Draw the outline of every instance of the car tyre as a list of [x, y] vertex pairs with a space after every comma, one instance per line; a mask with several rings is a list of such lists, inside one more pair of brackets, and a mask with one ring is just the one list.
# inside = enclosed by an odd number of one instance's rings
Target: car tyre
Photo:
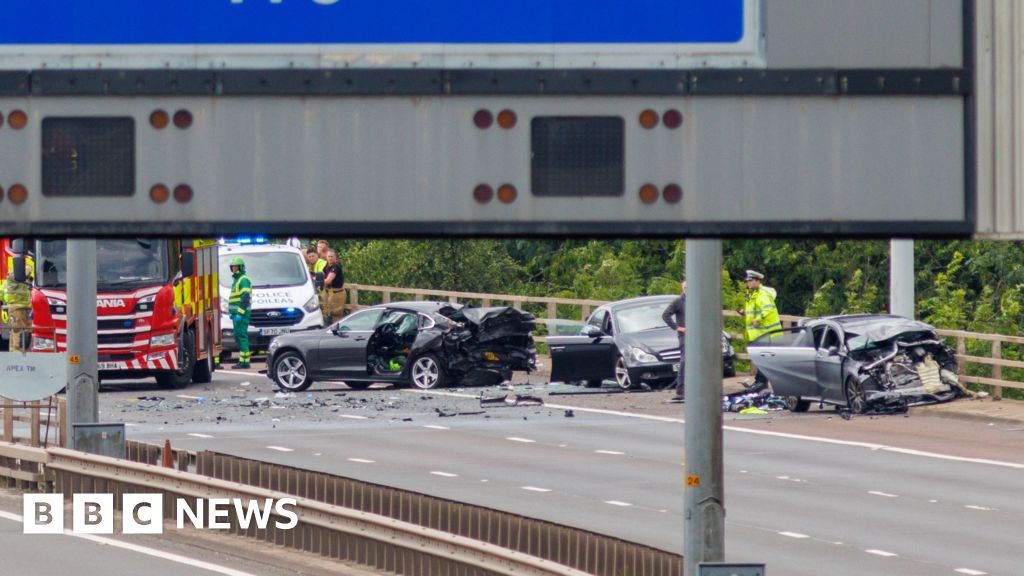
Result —
[[797, 396], [788, 396], [784, 398], [785, 406], [790, 412], [799, 413], [807, 412], [810, 409], [811, 401], [803, 399]]
[[865, 393], [861, 383], [855, 378], [849, 377], [844, 388], [847, 402], [847, 407], [852, 414], [864, 414], [867, 409], [867, 403]]
[[418, 389], [424, 390], [428, 390], [440, 388], [444, 386], [446, 379], [444, 371], [437, 359], [433, 354], [425, 354], [416, 358], [409, 370], [409, 380], [412, 386]]
[[178, 370], [158, 373], [156, 376], [157, 383], [160, 387], [168, 389], [181, 389], [187, 387], [192, 379], [193, 373], [195, 366], [195, 340], [191, 332], [185, 331], [182, 335], [178, 353], [178, 362], [179, 366]]
[[619, 387], [624, 390], [628, 390], [632, 388], [633, 384], [630, 378], [628, 370], [623, 356], [619, 355], [616, 359], [615, 366], [615, 378]]
[[274, 363], [272, 374], [275, 382], [281, 390], [289, 392], [299, 392], [307, 389], [312, 385], [313, 381], [309, 374], [308, 366], [302, 356], [297, 351], [285, 351]]
[[371, 382], [348, 382], [344, 382], [349, 389], [354, 390], [365, 390], [369, 388], [372, 384]]

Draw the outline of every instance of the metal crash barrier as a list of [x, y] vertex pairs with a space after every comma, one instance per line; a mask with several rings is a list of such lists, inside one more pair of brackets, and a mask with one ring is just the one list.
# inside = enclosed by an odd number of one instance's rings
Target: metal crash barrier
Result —
[[[0, 477], [22, 474], [27, 462], [38, 467], [23, 479], [70, 499], [74, 493], [111, 493], [118, 506], [124, 493], [164, 493], [164, 518], [174, 519], [174, 500], [182, 497], [193, 507], [199, 499], [223, 498], [270, 499], [295, 498], [298, 524], [290, 530], [278, 529], [272, 521], [265, 529], [240, 527], [235, 519], [229, 518], [232, 533], [323, 556], [359, 563], [396, 574], [423, 575], [536, 575], [681, 576], [682, 556], [582, 530], [489, 509], [336, 476], [215, 453], [177, 451], [164, 460], [161, 447], [129, 441], [125, 460], [57, 448], [43, 449], [0, 443]], [[180, 469], [153, 465], [153, 461], [176, 465]]]

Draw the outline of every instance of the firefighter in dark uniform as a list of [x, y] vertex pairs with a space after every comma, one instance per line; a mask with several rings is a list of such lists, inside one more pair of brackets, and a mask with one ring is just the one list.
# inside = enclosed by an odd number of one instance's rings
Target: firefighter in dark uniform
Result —
[[240, 257], [234, 257], [230, 264], [233, 281], [229, 298], [229, 314], [233, 324], [234, 335], [239, 347], [239, 362], [230, 368], [235, 369], [246, 369], [250, 367], [251, 352], [249, 346], [248, 329], [250, 320], [252, 299], [252, 288], [250, 279], [246, 276], [244, 260]]

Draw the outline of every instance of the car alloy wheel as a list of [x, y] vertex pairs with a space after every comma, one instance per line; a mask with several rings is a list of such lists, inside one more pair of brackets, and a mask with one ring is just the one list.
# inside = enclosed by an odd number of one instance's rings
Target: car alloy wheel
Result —
[[441, 386], [444, 377], [440, 367], [436, 359], [431, 355], [425, 355], [416, 359], [411, 370], [411, 380], [413, 385], [417, 388], [425, 390], [437, 388]]
[[293, 352], [289, 352], [279, 359], [275, 366], [275, 380], [282, 389], [290, 391], [300, 391], [308, 388], [311, 383], [308, 376], [307, 366], [301, 357]]
[[620, 388], [627, 390], [632, 387], [632, 383], [630, 379], [629, 373], [623, 357], [619, 356], [616, 361], [615, 368], [615, 378]]
[[855, 414], [862, 414], [866, 412], [867, 408], [867, 404], [865, 394], [861, 383], [855, 378], [850, 377], [847, 381], [845, 389], [847, 401], [847, 406], [850, 411]]

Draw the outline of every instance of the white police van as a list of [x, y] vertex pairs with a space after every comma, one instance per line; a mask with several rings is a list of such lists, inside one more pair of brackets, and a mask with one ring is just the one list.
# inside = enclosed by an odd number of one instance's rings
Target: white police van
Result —
[[239, 349], [228, 312], [228, 303], [232, 282], [230, 262], [234, 257], [242, 257], [246, 266], [246, 273], [252, 284], [252, 308], [248, 333], [250, 349], [253, 353], [266, 350], [274, 336], [291, 332], [324, 327], [324, 321], [314, 283], [309, 275], [303, 252], [293, 246], [269, 244], [263, 235], [222, 240], [219, 252], [219, 287], [223, 349], [220, 362], [225, 362]]

